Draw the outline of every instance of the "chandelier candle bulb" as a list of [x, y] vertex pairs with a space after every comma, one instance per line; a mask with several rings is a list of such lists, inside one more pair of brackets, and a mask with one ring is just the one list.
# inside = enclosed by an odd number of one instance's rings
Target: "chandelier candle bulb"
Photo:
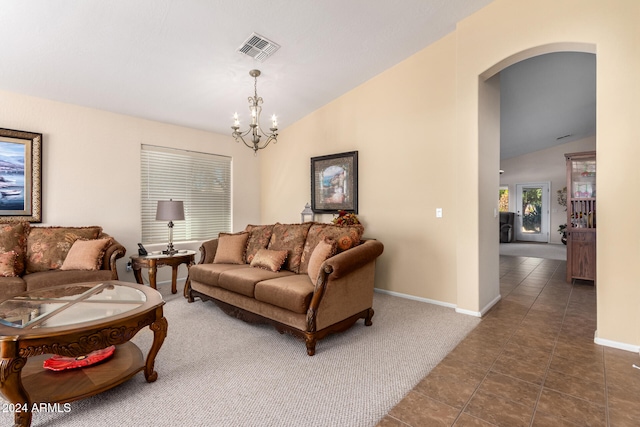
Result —
[[274, 114], [273, 113], [271, 120], [272, 118], [272, 128], [277, 128], [277, 116]]

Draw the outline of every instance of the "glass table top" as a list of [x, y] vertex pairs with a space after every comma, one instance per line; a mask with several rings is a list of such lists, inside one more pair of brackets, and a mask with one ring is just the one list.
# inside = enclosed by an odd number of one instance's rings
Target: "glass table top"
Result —
[[107, 318], [131, 311], [143, 305], [147, 299], [145, 293], [133, 287], [115, 282], [95, 282], [52, 287], [24, 293], [0, 303], [0, 324], [16, 328], [47, 328], [64, 326]]

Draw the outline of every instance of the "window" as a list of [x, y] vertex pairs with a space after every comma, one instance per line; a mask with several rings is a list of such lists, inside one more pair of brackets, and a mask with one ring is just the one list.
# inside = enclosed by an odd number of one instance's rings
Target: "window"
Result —
[[509, 191], [508, 186], [501, 186], [499, 190], [499, 211], [502, 212], [508, 212], [509, 210]]
[[203, 241], [217, 236], [219, 232], [229, 232], [231, 228], [231, 161], [230, 157], [146, 145], [142, 145], [141, 154], [141, 196], [142, 244], [167, 243], [168, 235], [167, 222], [155, 220], [157, 201], [173, 199], [184, 202], [185, 220], [174, 222], [173, 242], [190, 241]]

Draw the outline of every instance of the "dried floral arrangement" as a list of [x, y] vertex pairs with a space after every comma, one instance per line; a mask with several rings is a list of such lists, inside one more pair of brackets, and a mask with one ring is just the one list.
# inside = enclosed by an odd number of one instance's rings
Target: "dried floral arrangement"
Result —
[[350, 225], [361, 224], [357, 217], [354, 213], [349, 213], [343, 210], [340, 210], [337, 217], [332, 220], [333, 224], [341, 226], [346, 226]]

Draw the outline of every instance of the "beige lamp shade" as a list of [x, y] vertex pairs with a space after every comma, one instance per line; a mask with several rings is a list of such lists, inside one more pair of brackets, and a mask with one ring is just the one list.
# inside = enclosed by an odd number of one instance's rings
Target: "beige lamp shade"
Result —
[[185, 220], [183, 201], [176, 201], [170, 200], [168, 201], [158, 201], [157, 205], [156, 220], [164, 220], [168, 221], [179, 220]]

